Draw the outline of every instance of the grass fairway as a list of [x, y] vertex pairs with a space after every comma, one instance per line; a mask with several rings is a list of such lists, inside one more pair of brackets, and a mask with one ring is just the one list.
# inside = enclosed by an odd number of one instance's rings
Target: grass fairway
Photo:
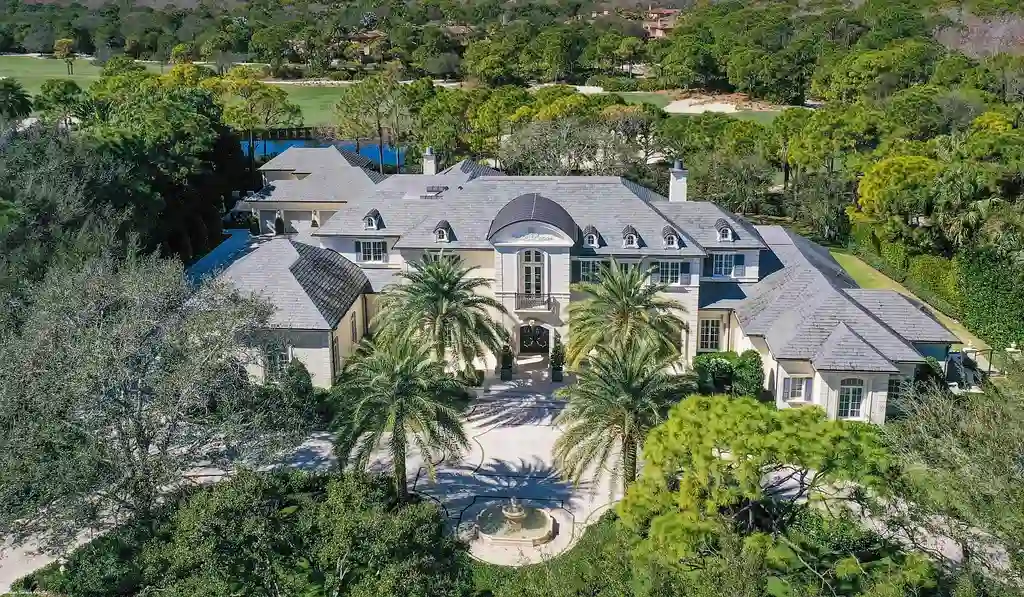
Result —
[[646, 103], [654, 105], [662, 109], [673, 100], [668, 94], [651, 92], [617, 92], [617, 94], [630, 104]]
[[333, 108], [341, 94], [342, 88], [333, 86], [326, 86], [322, 87], [287, 84], [281, 86], [288, 94], [291, 101], [301, 108], [304, 124], [308, 126], [328, 125], [334, 121]]
[[926, 306], [929, 312], [965, 343], [971, 342], [976, 348], [983, 349], [989, 348], [988, 344], [973, 334], [959, 322], [949, 317], [928, 305], [903, 286], [872, 267], [854, 255], [838, 250], [831, 250], [831, 255], [855, 281], [861, 288], [874, 289], [886, 289], [895, 291], [912, 298], [917, 302]]
[[[18, 80], [28, 92], [34, 95], [39, 93], [41, 85], [46, 81], [52, 79], [71, 79], [77, 82], [82, 88], [86, 88], [94, 81], [98, 79], [101, 71], [100, 67], [94, 66], [90, 61], [79, 59], [74, 62], [75, 75], [71, 76], [67, 75], [66, 66], [62, 60], [39, 58], [27, 56], [0, 56], [0, 77], [6, 77]], [[146, 65], [155, 72], [159, 72], [159, 65]]]

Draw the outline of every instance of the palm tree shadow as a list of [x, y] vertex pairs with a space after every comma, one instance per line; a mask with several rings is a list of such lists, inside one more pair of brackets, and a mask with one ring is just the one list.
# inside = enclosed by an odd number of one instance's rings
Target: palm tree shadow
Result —
[[554, 467], [538, 458], [512, 460], [492, 459], [477, 469], [469, 465], [439, 470], [434, 480], [429, 479], [425, 470], [420, 470], [414, 486], [415, 491], [435, 498], [443, 503], [450, 516], [456, 517], [475, 502], [485, 500], [506, 500], [512, 497], [519, 499], [546, 501], [567, 509], [579, 502], [580, 494], [589, 490], [589, 483], [585, 482], [575, 485], [564, 479]]
[[555, 418], [565, 408], [565, 401], [549, 397], [543, 394], [506, 392], [499, 395], [475, 401], [466, 418], [466, 422], [483, 427], [512, 427], [530, 425], [552, 426]]

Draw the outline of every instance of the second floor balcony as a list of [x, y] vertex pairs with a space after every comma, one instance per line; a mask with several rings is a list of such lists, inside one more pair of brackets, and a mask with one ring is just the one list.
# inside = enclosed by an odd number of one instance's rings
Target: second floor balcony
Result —
[[515, 309], [519, 311], [550, 311], [552, 307], [552, 302], [550, 294], [526, 293], [515, 293]]

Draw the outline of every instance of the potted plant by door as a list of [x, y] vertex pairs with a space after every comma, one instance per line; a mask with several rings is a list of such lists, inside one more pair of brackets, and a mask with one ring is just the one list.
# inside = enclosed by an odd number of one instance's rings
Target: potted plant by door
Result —
[[511, 380], [512, 376], [514, 360], [514, 356], [511, 349], [508, 345], [502, 347], [501, 360], [500, 380]]
[[556, 341], [553, 347], [550, 360], [551, 372], [551, 380], [555, 382], [559, 382], [563, 381], [563, 369], [565, 357], [564, 347], [560, 341]]

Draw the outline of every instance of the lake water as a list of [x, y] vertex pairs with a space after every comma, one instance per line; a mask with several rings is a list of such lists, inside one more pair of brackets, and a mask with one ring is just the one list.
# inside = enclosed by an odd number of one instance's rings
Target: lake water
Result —
[[[260, 158], [281, 153], [290, 147], [324, 147], [330, 144], [313, 140], [289, 139], [287, 140], [259, 140], [254, 143], [255, 155]], [[360, 144], [359, 153], [377, 163], [379, 157], [377, 144]], [[392, 146], [385, 145], [383, 154], [385, 165], [397, 166], [398, 153]], [[339, 148], [354, 152], [356, 148], [355, 143], [345, 142], [336, 144]], [[243, 140], [241, 144], [243, 153], [248, 154], [248, 142]], [[405, 152], [401, 156], [403, 164], [405, 161]]]

